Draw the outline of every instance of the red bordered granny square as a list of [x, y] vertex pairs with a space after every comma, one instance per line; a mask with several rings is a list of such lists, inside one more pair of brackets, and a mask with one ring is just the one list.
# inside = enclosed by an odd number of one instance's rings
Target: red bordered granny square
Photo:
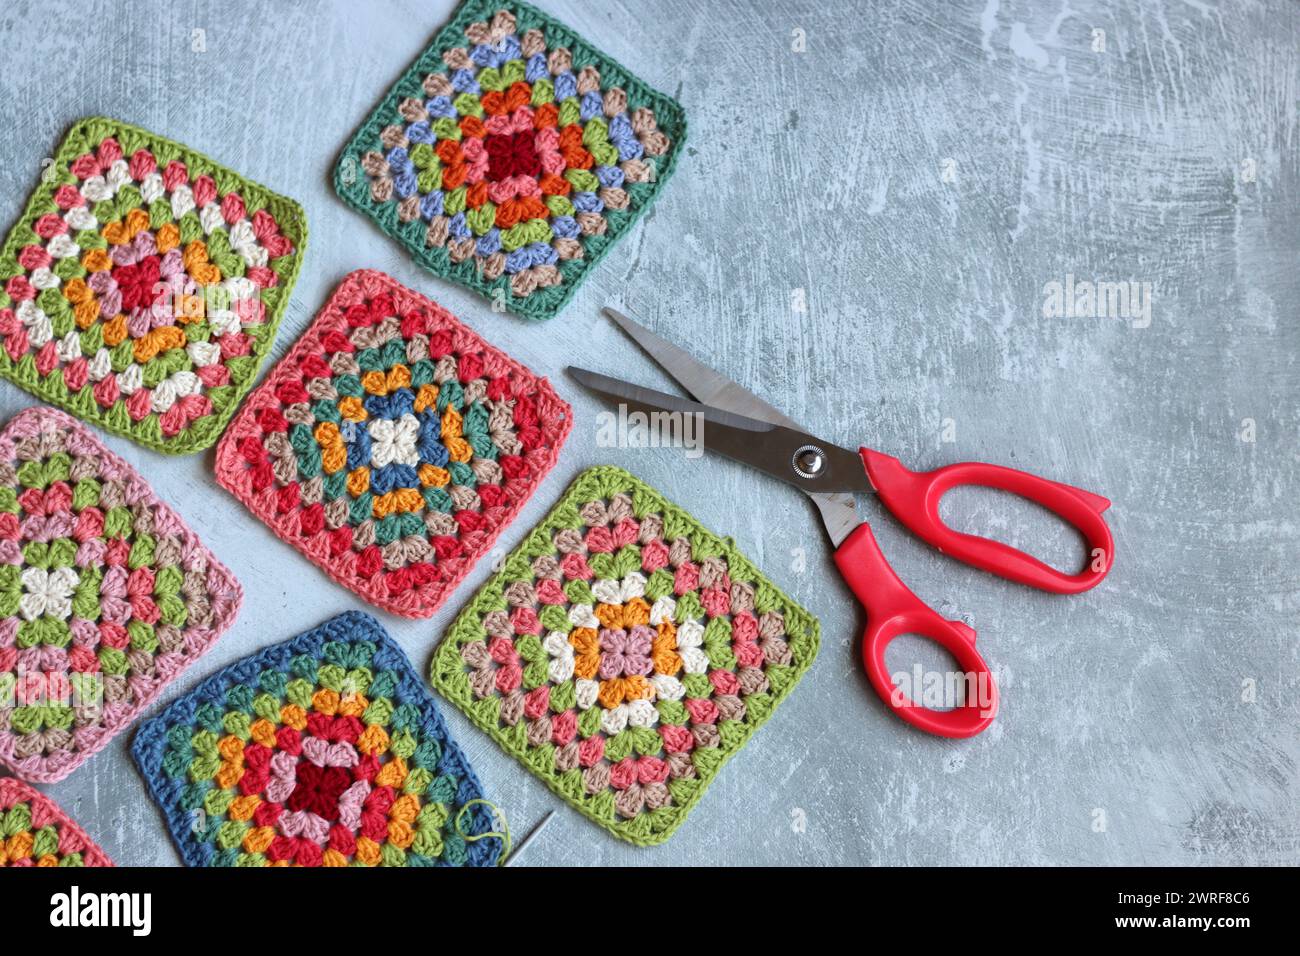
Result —
[[549, 383], [486, 342], [439, 305], [376, 270], [349, 273], [295, 346], [245, 404], [217, 447], [217, 480], [282, 537], [342, 584], [379, 607], [407, 617], [430, 617], [511, 521], [553, 465], [573, 423], [570, 406], [556, 395]]

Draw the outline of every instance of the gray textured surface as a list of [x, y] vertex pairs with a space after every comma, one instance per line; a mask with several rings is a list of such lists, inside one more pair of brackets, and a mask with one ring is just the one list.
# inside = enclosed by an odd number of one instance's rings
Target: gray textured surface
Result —
[[[348, 4], [8, 2], [0, 13], [0, 223], [11, 223], [67, 126], [83, 114], [111, 114], [186, 143], [305, 204], [312, 234], [304, 267], [273, 354], [281, 357], [341, 276], [355, 267], [378, 267], [437, 299], [494, 342], [557, 382], [580, 416], [560, 464], [501, 543], [512, 547], [583, 466], [607, 462], [628, 467], [737, 542], [823, 621], [823, 653], [790, 701], [724, 771], [707, 797], [667, 846], [643, 851], [615, 841], [571, 811], [450, 707], [442, 708], [487, 788], [520, 832], [554, 807], [558, 814], [520, 862], [564, 864], [1296, 863], [1300, 858], [1297, 522], [1299, 165], [1300, 9], [1290, 3], [896, 2], [854, 15], [846, 5], [670, 2], [636, 22], [639, 3], [542, 0], [542, 5], [686, 106], [693, 135], [677, 176], [647, 219], [607, 258], [561, 317], [542, 326], [491, 313], [482, 299], [428, 276], [328, 190], [327, 173], [344, 139], [450, 13], [450, 1]], [[972, 622], [1004, 688], [1003, 714], [988, 733], [964, 744], [927, 738], [889, 716], [867, 687], [854, 652], [862, 615], [835, 576], [815, 513], [799, 494], [718, 459], [684, 460], [678, 452], [597, 448], [594, 402], [561, 375], [573, 359], [657, 385], [651, 365], [596, 313], [605, 301], [620, 301], [657, 330], [693, 348], [833, 441], [873, 443], [917, 467], [974, 457], [1022, 466], [1111, 496], [1119, 562], [1109, 579], [1088, 595], [1062, 599], [1006, 584], [938, 557], [886, 519], [873, 524], [902, 577], [941, 612]], [[210, 479], [211, 453], [174, 461], [110, 438], [236, 572], [248, 592], [238, 623], [165, 699], [222, 665], [361, 603], [268, 533]], [[123, 864], [178, 862], [127, 755], [128, 734], [49, 791]], [[1067, 276], [1152, 283], [1152, 322], [1145, 329], [1117, 319], [1042, 318], [1044, 285]], [[1067, 537], [991, 495], [969, 494], [947, 504], [954, 522], [1071, 558]], [[484, 565], [431, 622], [379, 616], [423, 670], [444, 627], [488, 571]], [[7, 383], [0, 385], [3, 417], [34, 401]], [[206, 52], [192, 52], [193, 30], [206, 30]]]

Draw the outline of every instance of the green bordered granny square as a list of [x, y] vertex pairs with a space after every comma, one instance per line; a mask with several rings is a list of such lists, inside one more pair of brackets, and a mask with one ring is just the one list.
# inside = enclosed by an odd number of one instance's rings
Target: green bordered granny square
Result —
[[45, 167], [23, 214], [0, 249], [0, 374], [42, 399], [96, 425], [166, 453], [185, 454], [213, 445], [253, 380], [270, 347], [301, 264], [307, 228], [302, 207], [179, 144], [123, 122], [97, 117], [78, 121]]
[[525, 3], [496, 0], [467, 0], [385, 97], [345, 147], [335, 169], [335, 188], [346, 202], [371, 218], [433, 273], [481, 292], [515, 313], [534, 319], [550, 319], [564, 306], [586, 274], [650, 205], [674, 168], [686, 136], [686, 121], [680, 104], [649, 87], [562, 24]]
[[457, 619], [433, 656], [433, 685], [565, 800], [613, 834], [641, 846], [663, 842], [675, 831], [727, 761], [773, 713], [815, 659], [819, 644], [819, 622], [762, 574], [729, 540], [716, 536], [645, 483], [617, 467], [596, 467], [582, 473], [547, 517], [509, 557]]

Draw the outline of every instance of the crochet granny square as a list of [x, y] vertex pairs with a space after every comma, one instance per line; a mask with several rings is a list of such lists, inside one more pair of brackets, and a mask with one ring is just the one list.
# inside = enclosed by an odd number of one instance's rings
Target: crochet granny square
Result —
[[133, 747], [134, 757], [185, 861], [190, 866], [492, 865], [502, 851], [500, 836], [490, 836], [493, 815], [483, 806], [480, 784], [446, 728], [431, 696], [401, 650], [371, 616], [351, 611], [289, 641], [272, 646], [221, 671], [141, 727]]
[[431, 616], [513, 518], [552, 466], [572, 425], [571, 408], [541, 379], [482, 340], [444, 309], [380, 272], [362, 270], [347, 276], [293, 349], [251, 397], [225, 435], [217, 451], [217, 480], [282, 537], [342, 584], [381, 608], [409, 617]]
[[615, 835], [642, 846], [664, 841], [680, 825], [723, 765], [773, 712], [811, 664], [820, 645], [818, 620], [783, 594], [725, 539], [715, 536], [649, 486], [619, 468], [597, 466], [581, 474], [546, 519], [505, 562], [458, 618], [433, 656], [432, 683], [561, 797]]
[[650, 88], [562, 24], [523, 2], [467, 0], [385, 97], [343, 150], [335, 171], [335, 188], [347, 203], [368, 216], [432, 272], [488, 295], [503, 307], [532, 319], [550, 319], [565, 305], [587, 272], [648, 208], [675, 167], [687, 130], [681, 105]]
[[103, 428], [163, 452], [183, 455], [212, 445], [249, 387], [269, 349], [301, 264], [307, 229], [302, 208], [187, 148], [136, 127], [110, 119], [92, 118], [77, 122], [59, 148], [0, 253], [0, 374], [41, 398]]
[[0, 760], [19, 777], [43, 783], [62, 779], [122, 730], [233, 622], [243, 594], [234, 577], [127, 463], [107, 449], [88, 429], [62, 412], [37, 406], [17, 414], [0, 433]]
[[112, 867], [113, 863], [99, 846], [51, 800], [21, 781], [7, 777], [0, 779], [0, 867]]

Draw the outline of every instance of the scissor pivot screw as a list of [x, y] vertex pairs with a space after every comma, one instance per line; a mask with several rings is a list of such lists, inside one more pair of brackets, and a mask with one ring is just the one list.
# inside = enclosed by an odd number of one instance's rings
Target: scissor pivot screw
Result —
[[826, 460], [823, 450], [814, 445], [805, 445], [798, 449], [793, 456], [792, 465], [797, 474], [806, 479], [812, 479], [818, 477], [825, 470]]

